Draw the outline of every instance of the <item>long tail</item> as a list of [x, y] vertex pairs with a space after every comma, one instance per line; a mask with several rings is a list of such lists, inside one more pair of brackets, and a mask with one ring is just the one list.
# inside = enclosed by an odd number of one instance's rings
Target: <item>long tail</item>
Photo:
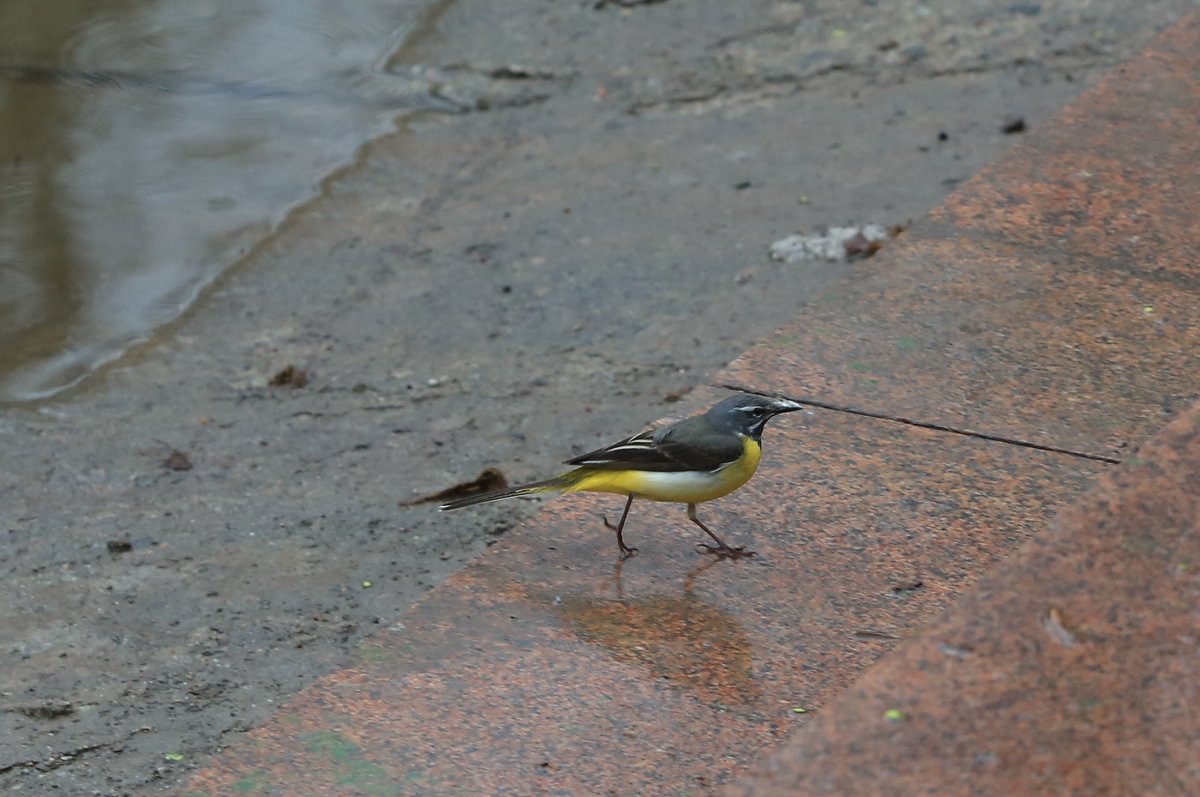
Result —
[[514, 497], [562, 490], [570, 486], [574, 482], [566, 475], [556, 477], [513, 487], [460, 498], [441, 504], [438, 508], [443, 511], [457, 509], [465, 507]]

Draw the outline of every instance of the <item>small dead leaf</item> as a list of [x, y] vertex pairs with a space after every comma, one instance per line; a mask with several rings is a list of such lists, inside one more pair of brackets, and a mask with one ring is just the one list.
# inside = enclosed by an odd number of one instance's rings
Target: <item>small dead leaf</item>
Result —
[[868, 639], [891, 639], [895, 640], [902, 639], [905, 637], [890, 632], [878, 630], [865, 629], [863, 630], [855, 631], [852, 635], [857, 638]]
[[488, 467], [483, 470], [475, 480], [463, 482], [438, 492], [407, 501], [398, 502], [401, 507], [415, 506], [426, 503], [437, 502], [441, 503], [497, 490], [505, 489], [508, 485], [508, 481], [500, 469], [493, 467]]
[[172, 448], [168, 456], [163, 460], [162, 465], [164, 468], [175, 471], [185, 471], [193, 469], [193, 465], [186, 453], [178, 449]]
[[1065, 623], [1061, 614], [1057, 608], [1051, 608], [1041, 617], [1041, 624], [1054, 640], [1066, 647], [1072, 647], [1078, 643], [1078, 637]]
[[1025, 132], [1027, 129], [1027, 125], [1023, 116], [1013, 115], [1005, 118], [1001, 128], [1002, 132], [1007, 135]]
[[882, 248], [883, 244], [880, 240], [872, 240], [868, 238], [861, 231], [844, 242], [847, 260], [866, 259], [875, 255]]
[[173, 446], [169, 443], [156, 437], [154, 441], [168, 451], [167, 455], [159, 464], [165, 469], [176, 471], [184, 471], [193, 469], [193, 465], [188, 456], [185, 452]]
[[272, 387], [288, 387], [298, 389], [307, 386], [309, 382], [309, 375], [306, 370], [298, 368], [290, 364], [278, 372], [270, 379], [269, 384]]
[[556, 75], [551, 71], [514, 64], [495, 68], [488, 72], [489, 77], [498, 80], [532, 80], [536, 79], [543, 80], [553, 79]]

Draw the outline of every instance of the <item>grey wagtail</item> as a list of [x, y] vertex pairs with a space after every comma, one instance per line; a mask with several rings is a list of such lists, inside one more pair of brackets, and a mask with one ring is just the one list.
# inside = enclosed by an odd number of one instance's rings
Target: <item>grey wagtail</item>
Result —
[[754, 552], [728, 546], [697, 518], [696, 505], [725, 495], [742, 486], [754, 475], [761, 457], [761, 436], [765, 425], [773, 416], [802, 409], [801, 403], [741, 393], [722, 400], [703, 414], [635, 435], [608, 446], [564, 461], [578, 467], [550, 479], [454, 500], [441, 505], [438, 509], [449, 510], [507, 498], [546, 492], [603, 492], [628, 496], [618, 525], [613, 526], [604, 517], [605, 526], [615, 531], [621, 555], [625, 558], [637, 551], [624, 543], [622, 531], [634, 498], [665, 502], [687, 503], [688, 518], [716, 542], [716, 546], [701, 544], [706, 551], [724, 557], [752, 556]]

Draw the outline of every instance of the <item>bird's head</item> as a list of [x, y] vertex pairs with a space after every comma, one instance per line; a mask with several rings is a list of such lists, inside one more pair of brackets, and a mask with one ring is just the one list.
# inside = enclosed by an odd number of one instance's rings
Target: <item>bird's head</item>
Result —
[[738, 394], [725, 399], [708, 410], [705, 416], [715, 429], [726, 431], [730, 431], [759, 441], [766, 422], [776, 415], [802, 409], [802, 405], [796, 402], [780, 398], [772, 398], [749, 394]]

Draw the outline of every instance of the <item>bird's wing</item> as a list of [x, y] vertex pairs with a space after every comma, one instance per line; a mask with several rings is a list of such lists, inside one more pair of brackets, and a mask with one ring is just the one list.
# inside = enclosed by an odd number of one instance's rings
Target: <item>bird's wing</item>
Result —
[[712, 471], [737, 460], [743, 453], [742, 440], [733, 434], [713, 432], [702, 416], [685, 420], [661, 429], [644, 432], [608, 446], [567, 460], [566, 464], [610, 470], [630, 469], [661, 472]]

